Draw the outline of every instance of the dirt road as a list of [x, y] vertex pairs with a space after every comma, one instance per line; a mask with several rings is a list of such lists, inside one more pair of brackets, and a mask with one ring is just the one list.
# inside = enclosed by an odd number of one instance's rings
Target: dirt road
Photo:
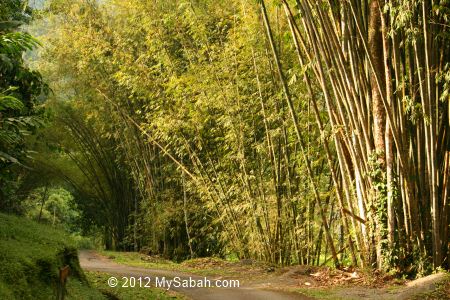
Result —
[[[231, 299], [236, 300], [309, 300], [312, 299], [297, 293], [290, 293], [278, 291], [265, 290], [250, 286], [246, 286], [241, 283], [239, 288], [220, 288], [216, 287], [210, 288], [192, 287], [188, 288], [184, 287], [173, 287], [169, 288], [194, 300], [227, 300]], [[149, 276], [151, 279], [150, 284], [154, 287], [156, 276], [161, 281], [164, 276], [166, 282], [177, 277], [179, 281], [187, 280], [191, 279], [197, 281], [205, 278], [198, 275], [184, 273], [175, 271], [152, 269], [141, 268], [117, 264], [93, 251], [80, 251], [79, 255], [81, 268], [90, 271], [98, 271], [130, 277], [142, 277]], [[217, 278], [212, 277], [207, 279], [214, 284]]]

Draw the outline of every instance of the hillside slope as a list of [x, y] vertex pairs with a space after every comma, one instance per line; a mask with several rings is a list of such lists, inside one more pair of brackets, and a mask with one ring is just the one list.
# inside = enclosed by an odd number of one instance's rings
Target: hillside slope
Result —
[[66, 265], [70, 266], [71, 273], [67, 285], [68, 295], [67, 299], [105, 299], [102, 294], [89, 286], [79, 265], [76, 247], [74, 243], [68, 235], [62, 231], [57, 230], [49, 226], [39, 224], [30, 220], [0, 213], [0, 299], [56, 299], [59, 268]]

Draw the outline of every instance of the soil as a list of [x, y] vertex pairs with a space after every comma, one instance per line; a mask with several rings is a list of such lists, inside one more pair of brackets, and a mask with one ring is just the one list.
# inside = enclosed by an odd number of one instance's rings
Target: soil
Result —
[[[231, 299], [236, 300], [255, 300], [259, 299], [276, 300], [307, 300], [314, 299], [298, 293], [282, 291], [283, 290], [267, 290], [261, 287], [245, 284], [241, 284], [239, 288], [172, 288], [172, 290], [195, 300], [227, 300]], [[152, 269], [134, 267], [118, 264], [107, 258], [98, 254], [93, 251], [80, 251], [79, 256], [81, 268], [90, 271], [97, 271], [131, 277], [143, 277], [147, 276], [154, 277], [158, 276], [170, 279], [179, 276], [181, 280], [190, 278], [197, 279], [205, 278], [198, 275], [175, 271]], [[213, 277], [209, 278], [212, 282], [215, 278]]]
[[[185, 266], [195, 269], [212, 269], [229, 270], [231, 274], [237, 274], [233, 277], [207, 276], [210, 280], [227, 278], [232, 279], [240, 279], [240, 288], [171, 288], [176, 292], [195, 300], [212, 299], [234, 299], [239, 300], [266, 299], [271, 300], [304, 299], [331, 299], [335, 300], [368, 299], [378, 300], [383, 299], [397, 299], [401, 300], [414, 299], [429, 299], [450, 300], [450, 296], [446, 297], [450, 279], [448, 274], [438, 273], [412, 281], [398, 280], [383, 274], [365, 273], [360, 270], [348, 269], [340, 270], [310, 266], [296, 266], [275, 270], [269, 270], [267, 266], [256, 262], [241, 262], [233, 263], [207, 258], [184, 263]], [[109, 259], [93, 251], [81, 251], [79, 255], [81, 267], [86, 270], [93, 271], [99, 271], [126, 276], [158, 276], [170, 279], [174, 277], [200, 279], [205, 277], [185, 272], [134, 267], [116, 263]], [[431, 297], [438, 285], [447, 282], [446, 287], [435, 297]]]

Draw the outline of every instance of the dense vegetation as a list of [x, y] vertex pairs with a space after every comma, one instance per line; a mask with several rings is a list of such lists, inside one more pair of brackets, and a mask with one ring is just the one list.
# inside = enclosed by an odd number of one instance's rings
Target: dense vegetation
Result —
[[24, 52], [38, 45], [38, 41], [26, 32], [17, 31], [17, 28], [29, 21], [30, 13], [27, 7], [22, 11], [23, 5], [22, 1], [5, 0], [0, 5], [0, 136], [0, 211], [17, 211], [19, 207], [18, 194], [19, 189], [18, 182], [28, 167], [22, 163], [28, 154], [25, 142], [25, 137], [35, 130], [43, 121], [42, 112], [39, 108], [39, 97], [47, 92], [47, 86], [43, 83], [40, 73], [31, 70], [24, 64], [22, 56]]
[[[195, 256], [226, 255], [258, 259], [280, 264], [319, 264], [350, 265], [416, 273], [449, 266], [449, 198], [450, 150], [449, 121], [450, 48], [448, 25], [449, 1], [310, 1], [230, 0], [162, 1], [140, 0], [74, 1], [50, 0], [28, 30], [35, 33], [42, 45], [30, 62], [32, 69], [40, 72], [51, 90], [49, 94], [38, 73], [23, 66], [22, 52], [38, 44], [33, 37], [17, 31], [1, 31], [2, 43], [19, 43], [13, 57], [28, 81], [9, 80], [2, 68], [2, 137], [17, 135], [17, 141], [1, 140], [1, 210], [19, 212], [50, 223], [56, 208], [45, 204], [49, 190], [72, 201], [59, 220], [70, 219], [70, 210], [80, 231], [101, 233], [106, 249], [143, 250], [179, 260]], [[39, 112], [39, 96], [45, 99], [45, 123], [34, 135], [23, 138], [23, 128], [3, 126], [10, 119], [34, 118]], [[1, 58], [11, 55], [3, 46]], [[20, 36], [20, 43], [9, 37]], [[23, 121], [20, 126], [32, 125]]]

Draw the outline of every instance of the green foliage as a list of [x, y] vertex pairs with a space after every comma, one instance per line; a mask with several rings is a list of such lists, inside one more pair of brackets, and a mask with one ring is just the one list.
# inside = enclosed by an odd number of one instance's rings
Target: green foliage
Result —
[[38, 98], [48, 92], [48, 88], [43, 82], [40, 74], [30, 69], [25, 65], [22, 57], [25, 51], [34, 49], [40, 43], [28, 33], [16, 31], [18, 25], [28, 20], [30, 11], [25, 1], [7, 0], [0, 4], [0, 122], [0, 210], [7, 211], [19, 211], [18, 202], [15, 193], [18, 187], [19, 173], [24, 172], [24, 161], [27, 156], [27, 149], [25, 145], [25, 138], [42, 125], [41, 112], [38, 108]]
[[[422, 243], [418, 236], [429, 238], [428, 221], [417, 225], [403, 220], [414, 215], [430, 218], [430, 202], [421, 202], [422, 193], [431, 195], [425, 185], [433, 180], [446, 184], [439, 174], [447, 168], [444, 145], [447, 140], [448, 66], [444, 64], [427, 65], [429, 61], [447, 57], [448, 47], [445, 23], [448, 13], [446, 0], [427, 11], [427, 1], [391, 1], [382, 8], [387, 27], [378, 46], [384, 38], [393, 59], [377, 64], [376, 76], [366, 37], [373, 28], [369, 28], [368, 0], [355, 9], [353, 1], [312, 3], [307, 1], [292, 10], [294, 23], [290, 24], [289, 1], [155, 1], [145, 0], [71, 1], [50, 0], [42, 20], [34, 25], [43, 44], [32, 64], [40, 70], [54, 92], [45, 106], [52, 115], [50, 125], [28, 141], [40, 152], [32, 157], [39, 172], [61, 178], [67, 183], [82, 214], [83, 226], [102, 234], [105, 249], [144, 250], [176, 261], [201, 256], [236, 254], [239, 258], [250, 257], [281, 264], [302, 263], [321, 264], [331, 255], [330, 245], [345, 252], [339, 258], [334, 254], [333, 263], [369, 265], [379, 241], [383, 249], [388, 267], [420, 257], [425, 258], [431, 249], [427, 240]], [[393, 199], [392, 214], [400, 230], [394, 233], [395, 245], [388, 245], [387, 206], [389, 193]], [[374, 145], [383, 149], [384, 142], [392, 147], [391, 176]], [[383, 95], [384, 103], [375, 109], [373, 93], [380, 88], [382, 95], [389, 86], [393, 95]], [[376, 134], [373, 120], [391, 124], [391, 132]], [[10, 97], [2, 107], [16, 113], [24, 109]], [[423, 157], [439, 144], [438, 166]], [[422, 182], [418, 173], [435, 167], [435, 175]], [[55, 207], [47, 204], [43, 218], [50, 220]], [[29, 199], [46, 183], [27, 188]], [[4, 150], [4, 162], [21, 161]], [[408, 231], [413, 244], [400, 238]], [[432, 196], [443, 198], [446, 194], [440, 190]], [[16, 51], [23, 51], [17, 38]], [[62, 202], [55, 202], [68, 215]], [[390, 72], [384, 73], [384, 64], [388, 64]], [[311, 15], [302, 10], [310, 5]], [[443, 53], [426, 53], [441, 48]], [[261, 27], [261, 13], [267, 18]], [[263, 39], [270, 32], [274, 40]], [[36, 217], [36, 206], [29, 211]], [[11, 92], [10, 96], [26, 104]], [[383, 82], [390, 75], [393, 82]]]
[[[2, 53], [4, 59], [7, 59], [9, 56], [16, 59], [20, 57], [22, 53], [28, 50], [32, 50], [36, 47], [40, 45], [37, 39], [25, 32], [10, 32], [3, 34], [0, 38], [0, 53]], [[8, 64], [8, 60], [2, 62], [6, 64], [6, 67], [13, 67], [13, 64]]]
[[28, 1], [20, 0], [5, 0], [0, 3], [0, 30], [4, 30], [6, 28], [13, 28], [29, 21], [31, 16], [32, 10], [28, 5]]
[[443, 102], [449, 101], [450, 97], [450, 64], [446, 64], [443, 69], [441, 73], [436, 77], [437, 82], [442, 84], [443, 88], [443, 90], [439, 99]]
[[81, 235], [77, 233], [73, 233], [72, 232], [71, 237], [73, 239], [77, 249], [99, 249], [102, 247], [101, 243], [101, 239], [95, 236], [95, 233], [91, 233], [91, 235], [85, 236]]
[[[108, 1], [101, 4], [75, 0], [70, 6], [57, 0], [50, 3], [46, 35], [39, 37], [45, 46], [37, 63], [55, 93], [47, 104], [58, 116], [44, 139], [51, 139], [51, 149], [62, 149], [77, 167], [54, 164], [72, 183], [79, 195], [76, 200], [83, 212], [83, 216], [105, 232], [105, 246], [126, 249], [148, 248], [178, 261], [193, 256], [225, 255], [229, 253], [288, 262], [300, 259], [287, 238], [278, 243], [283, 235], [300, 237], [307, 230], [297, 222], [305, 219], [303, 206], [313, 198], [309, 183], [304, 179], [305, 165], [301, 161], [294, 130], [274, 76], [264, 43], [258, 38], [265, 33], [258, 20], [258, 10], [253, 3], [204, 1], [192, 5], [186, 2], [167, 1], [163, 4], [141, 0]], [[323, 163], [324, 154], [313, 141], [319, 140], [318, 130], [310, 125], [315, 123], [307, 100], [300, 96], [294, 100], [300, 111], [301, 129], [309, 132], [308, 154], [319, 171], [317, 177], [324, 199], [328, 197], [328, 180], [320, 172], [328, 172]], [[292, 91], [300, 95], [307, 90], [296, 78], [307, 72], [303, 67], [288, 67]], [[295, 52], [286, 47], [283, 58], [287, 66], [296, 61]], [[314, 227], [320, 228], [315, 202], [308, 212]], [[280, 42], [289, 42], [289, 35], [282, 34]], [[53, 138], [65, 131], [65, 137]], [[189, 243], [195, 252], [190, 254]], [[64, 156], [60, 152], [57, 161]]]
[[80, 216], [80, 212], [75, 203], [73, 195], [68, 191], [62, 188], [49, 188], [41, 187], [29, 193], [27, 198], [21, 203], [26, 216], [34, 220], [38, 220], [45, 223], [64, 228], [67, 232], [74, 232], [79, 231]]
[[[69, 277], [66, 285], [67, 295], [65, 299], [72, 300], [104, 300], [109, 299], [107, 295], [105, 295], [100, 291], [94, 287], [92, 283], [89, 282], [90, 286], [85, 283], [79, 281], [75, 279]], [[90, 275], [86, 273], [87, 277]]]
[[[2, 267], [0, 271], [0, 294], [2, 299], [49, 299], [55, 297], [59, 268], [65, 265], [70, 265], [72, 281], [79, 281], [81, 285], [87, 285], [84, 276], [80, 268], [74, 243], [67, 233], [26, 219], [0, 213], [0, 263]], [[86, 286], [85, 291], [90, 290]], [[90, 293], [95, 294], [91, 289]]]

